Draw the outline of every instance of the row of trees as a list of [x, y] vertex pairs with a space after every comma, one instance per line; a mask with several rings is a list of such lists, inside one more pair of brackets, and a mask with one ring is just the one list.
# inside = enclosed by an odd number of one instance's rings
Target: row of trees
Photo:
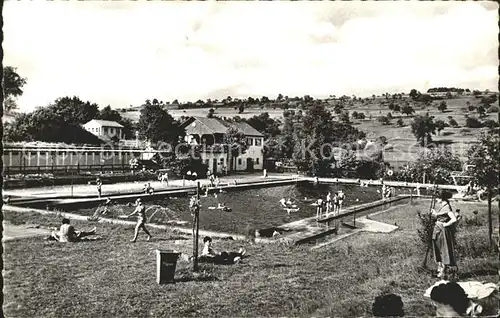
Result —
[[44, 107], [40, 107], [30, 113], [23, 113], [17, 114], [13, 122], [5, 124], [5, 138], [9, 141], [33, 141], [60, 142], [82, 144], [100, 144], [101, 142], [98, 138], [84, 129], [81, 125], [93, 119], [97, 119], [117, 121], [124, 126], [124, 132], [125, 136], [131, 138], [133, 134], [133, 125], [131, 121], [122, 117], [117, 111], [108, 106], [100, 110], [97, 104], [88, 101], [84, 102], [79, 98], [75, 96], [73, 97], [65, 97], [59, 98], [49, 105]]

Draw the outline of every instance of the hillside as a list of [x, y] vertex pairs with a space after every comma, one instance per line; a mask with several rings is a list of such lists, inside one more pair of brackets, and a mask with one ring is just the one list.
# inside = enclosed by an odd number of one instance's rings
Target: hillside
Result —
[[[388, 104], [391, 100], [384, 97], [376, 97], [362, 103], [357, 100], [345, 108], [351, 115], [354, 111], [364, 113], [366, 118], [362, 120], [351, 119], [354, 125], [366, 133], [369, 139], [374, 139], [381, 136], [385, 136], [389, 143], [386, 148], [385, 160], [397, 167], [409, 162], [414, 161], [418, 151], [415, 138], [411, 132], [410, 124], [414, 116], [406, 116], [398, 112], [390, 111]], [[436, 143], [449, 145], [454, 153], [464, 160], [468, 149], [486, 128], [476, 129], [465, 128], [465, 115], [477, 117], [477, 111], [470, 112], [467, 108], [467, 102], [476, 107], [480, 104], [481, 99], [471, 95], [464, 95], [450, 99], [446, 99], [447, 109], [444, 113], [436, 108], [441, 101], [437, 100], [426, 106], [422, 103], [413, 101], [407, 96], [395, 101], [395, 104], [404, 105], [407, 101], [415, 111], [415, 115], [423, 115], [427, 112], [436, 119], [440, 119], [447, 123], [450, 116], [456, 120], [458, 124], [457, 128], [447, 127], [433, 138]], [[239, 116], [243, 118], [249, 118], [264, 112], [268, 112], [271, 118], [283, 119], [283, 110], [277, 107], [265, 107], [253, 105], [245, 108], [244, 112], [240, 114], [232, 107], [215, 109], [215, 115], [221, 117], [230, 117]], [[177, 119], [183, 116], [206, 116], [210, 108], [195, 108], [193, 109], [172, 109], [168, 112]], [[121, 112], [122, 116], [137, 122], [141, 113], [137, 110], [130, 112]], [[377, 120], [379, 116], [386, 115], [391, 112], [393, 118], [390, 125], [383, 125]], [[492, 119], [498, 121], [498, 113], [488, 113], [486, 119]], [[329, 99], [327, 108], [334, 113], [333, 103]], [[399, 127], [396, 122], [400, 117], [403, 121], [403, 126]], [[498, 106], [498, 101], [492, 105]]]

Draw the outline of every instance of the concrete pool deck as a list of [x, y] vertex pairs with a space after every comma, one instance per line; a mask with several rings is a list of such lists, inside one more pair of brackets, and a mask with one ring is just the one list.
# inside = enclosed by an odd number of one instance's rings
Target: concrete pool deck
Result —
[[[397, 226], [384, 223], [368, 219], [365, 214], [371, 215], [377, 213], [382, 213], [389, 210], [398, 202], [406, 200], [411, 200], [411, 197], [407, 195], [402, 195], [389, 199], [379, 200], [358, 205], [345, 208], [340, 215], [336, 216], [330, 214], [318, 220], [315, 216], [307, 218], [281, 225], [279, 228], [291, 233], [282, 235], [277, 241], [288, 243], [292, 243], [296, 245], [312, 242], [330, 235], [334, 234], [335, 230], [334, 227], [327, 225], [334, 220], [350, 228], [343, 229], [341, 234], [337, 233], [329, 242], [335, 242], [352, 234], [363, 231], [381, 233], [389, 233], [397, 229]], [[342, 222], [348, 218], [354, 218], [355, 222], [355, 227]], [[363, 213], [363, 216], [355, 217], [359, 213]], [[379, 208], [383, 209], [380, 211], [372, 211]], [[318, 245], [324, 245], [323, 243]]]
[[[69, 197], [97, 197], [97, 190], [95, 185], [83, 184], [78, 185], [46, 187], [19, 189], [8, 189], [3, 191], [3, 196], [20, 197], [42, 198]], [[154, 188], [155, 192], [196, 186], [196, 181], [180, 180], [171, 180], [168, 184], [157, 181], [145, 181], [123, 182], [102, 185], [102, 197], [119, 194], [123, 194], [141, 192], [145, 184], [148, 183]], [[279, 174], [281, 175], [271, 174], [267, 178], [263, 178], [261, 174], [254, 174], [250, 175], [239, 175], [220, 177], [220, 184], [231, 184], [235, 181], [238, 183], [243, 183], [270, 180], [276, 180], [296, 178], [296, 176]], [[199, 179], [201, 186], [210, 184], [209, 179]]]

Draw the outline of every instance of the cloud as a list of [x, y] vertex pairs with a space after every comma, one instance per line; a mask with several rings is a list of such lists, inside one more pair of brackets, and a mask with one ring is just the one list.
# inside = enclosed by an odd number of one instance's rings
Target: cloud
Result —
[[290, 96], [311, 95], [319, 97], [346, 94], [368, 95], [393, 91], [408, 91], [412, 88], [424, 90], [430, 86], [459, 86], [495, 90], [498, 83], [497, 39], [498, 25], [497, 7], [478, 2], [186, 2], [142, 2], [6, 2], [4, 6], [4, 64], [16, 66], [20, 74], [29, 79], [19, 103], [24, 111], [46, 104], [61, 96], [72, 95], [117, 108], [140, 103], [149, 98], [191, 100], [210, 98], [261, 96], [275, 97], [279, 93]]

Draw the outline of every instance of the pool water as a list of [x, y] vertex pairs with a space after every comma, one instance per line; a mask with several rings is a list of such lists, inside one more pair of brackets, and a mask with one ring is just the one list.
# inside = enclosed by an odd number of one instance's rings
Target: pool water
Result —
[[[345, 194], [344, 207], [356, 205], [377, 200], [382, 197], [377, 191], [381, 187], [361, 187], [353, 185], [341, 185], [301, 183], [296, 185], [271, 187], [218, 193], [216, 198], [213, 193], [200, 198], [202, 206], [200, 210], [200, 229], [240, 234], [246, 234], [251, 229], [262, 229], [280, 225], [315, 215], [315, 207], [310, 204], [321, 196], [324, 200], [329, 191], [335, 192], [342, 189]], [[149, 222], [163, 224], [170, 220], [185, 221], [185, 226], [190, 228], [192, 219], [189, 208], [189, 197], [172, 197], [156, 201], [146, 202], [146, 207], [150, 208], [147, 213]], [[281, 206], [279, 202], [281, 198], [291, 199], [301, 210], [288, 214]], [[131, 213], [134, 207], [124, 205], [116, 205], [112, 208], [119, 214]], [[216, 207], [219, 203], [224, 204], [232, 210], [228, 212], [217, 209], [209, 209], [209, 207]], [[96, 208], [91, 209], [81, 209], [74, 212], [85, 215], [92, 215]]]

